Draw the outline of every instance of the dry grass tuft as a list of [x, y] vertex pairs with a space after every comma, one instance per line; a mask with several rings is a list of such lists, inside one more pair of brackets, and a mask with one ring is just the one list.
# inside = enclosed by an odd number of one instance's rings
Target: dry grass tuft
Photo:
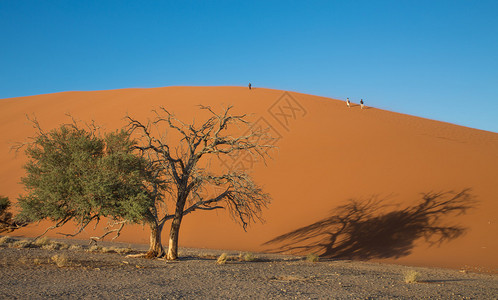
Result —
[[61, 254], [59, 255], [55, 255], [51, 257], [51, 260], [59, 267], [65, 267], [70, 265], [69, 261], [66, 255], [65, 254]]
[[102, 247], [95, 245], [90, 246], [86, 251], [89, 252], [101, 252], [102, 248]]
[[14, 248], [27, 248], [32, 247], [32, 243], [30, 241], [26, 240], [18, 240], [9, 245], [10, 246]]
[[217, 259], [217, 256], [213, 254], [209, 253], [206, 253], [204, 252], [197, 255], [198, 258], [205, 259], [213, 260]]
[[404, 273], [404, 282], [407, 283], [415, 283], [419, 282], [420, 277], [420, 273], [417, 271], [413, 270], [409, 270]]
[[128, 254], [133, 252], [133, 249], [129, 247], [127, 248], [114, 248], [114, 251], [120, 254]]
[[33, 261], [34, 264], [37, 265], [41, 265], [43, 262], [41, 259], [37, 258], [36, 257]]
[[65, 243], [60, 243], [59, 241], [58, 245], [59, 243], [59, 249], [64, 250], [69, 249], [70, 245]]
[[43, 237], [36, 239], [33, 243], [35, 246], [42, 247], [46, 245], [48, 245], [52, 243], [52, 241], [47, 237]]
[[62, 248], [62, 244], [59, 243], [54, 241], [50, 241], [52, 242], [45, 244], [41, 246], [42, 249], [47, 250], [58, 250]]
[[77, 251], [82, 250], [82, 246], [74, 244], [72, 245], [70, 245], [68, 249], [72, 251]]
[[116, 253], [116, 248], [114, 247], [103, 247], [101, 250], [102, 253]]
[[259, 260], [259, 258], [253, 254], [251, 253], [242, 253], [240, 254], [239, 255], [239, 260], [242, 261], [251, 262]]
[[16, 240], [8, 236], [2, 236], [0, 239], [0, 246], [5, 246], [3, 245], [7, 246], [15, 241]]
[[309, 262], [318, 262], [319, 260], [319, 256], [313, 253], [311, 253], [306, 256], [306, 261]]
[[228, 259], [228, 255], [227, 253], [223, 253], [218, 257], [217, 262], [217, 264], [226, 264], [226, 263]]

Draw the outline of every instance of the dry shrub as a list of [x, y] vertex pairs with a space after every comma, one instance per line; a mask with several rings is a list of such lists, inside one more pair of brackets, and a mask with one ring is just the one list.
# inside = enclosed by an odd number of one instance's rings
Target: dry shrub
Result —
[[61, 249], [61, 245], [63, 245], [59, 243], [54, 241], [51, 241], [51, 242], [40, 247], [45, 250], [57, 250]]
[[223, 253], [218, 257], [217, 262], [217, 264], [226, 264], [227, 260], [228, 260], [228, 256], [227, 253]]
[[87, 250], [89, 252], [100, 252], [102, 249], [102, 247], [95, 245], [90, 246]]
[[47, 237], [43, 237], [36, 239], [33, 243], [35, 246], [42, 247], [46, 245], [48, 245], [52, 243], [52, 241]]
[[11, 247], [18, 248], [28, 248], [32, 246], [32, 243], [30, 241], [26, 240], [18, 240], [11, 244], [10, 243]]
[[41, 259], [37, 258], [36, 257], [33, 261], [34, 264], [37, 265], [41, 265], [43, 262]]
[[420, 277], [420, 273], [417, 271], [413, 270], [409, 270], [404, 273], [404, 282], [407, 283], [415, 283], [419, 282]]
[[217, 259], [217, 256], [213, 254], [209, 253], [202, 253], [196, 256], [202, 259], [208, 259], [212, 260], [213, 259]]
[[116, 253], [116, 248], [114, 247], [103, 247], [101, 250], [102, 253]]
[[59, 241], [58, 245], [59, 243], [59, 249], [64, 250], [69, 249], [70, 245], [65, 243], [60, 243]]
[[12, 243], [16, 240], [8, 236], [2, 236], [0, 239], [0, 246], [10, 246], [8, 245]]
[[319, 256], [313, 253], [311, 253], [306, 256], [306, 261], [309, 262], [318, 262], [319, 260]]
[[77, 251], [82, 250], [82, 246], [74, 244], [72, 245], [70, 245], [68, 249], [72, 251]]
[[258, 259], [258, 257], [251, 253], [242, 253], [240, 254], [239, 255], [239, 260], [242, 261], [250, 262], [257, 261]]
[[133, 252], [133, 248], [132, 250], [129, 246], [128, 248], [114, 248], [114, 251], [120, 254], [127, 254]]
[[59, 255], [55, 255], [51, 257], [51, 260], [59, 267], [65, 267], [70, 265], [69, 261], [66, 255], [65, 254], [61, 254]]
[[47, 250], [59, 250], [68, 249], [69, 245], [65, 243], [55, 241], [51, 240], [47, 237], [37, 238], [33, 243], [33, 245], [41, 248]]

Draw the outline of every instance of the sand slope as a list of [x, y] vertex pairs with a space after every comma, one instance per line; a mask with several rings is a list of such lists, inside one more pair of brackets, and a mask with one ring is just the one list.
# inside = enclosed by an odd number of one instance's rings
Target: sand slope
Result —
[[[478, 268], [497, 271], [498, 267], [498, 134], [371, 108], [362, 110], [357, 106], [348, 109], [343, 101], [309, 95], [259, 88], [250, 90], [240, 87], [169, 87], [150, 89], [132, 89], [90, 92], [70, 92], [0, 100], [0, 193], [14, 199], [23, 189], [18, 183], [23, 173], [24, 156], [9, 151], [12, 143], [19, 142], [34, 133], [24, 114], [35, 115], [45, 129], [50, 129], [67, 120], [66, 113], [71, 113], [75, 118], [87, 121], [93, 119], [110, 130], [123, 126], [126, 113], [145, 121], [151, 109], [163, 106], [176, 113], [180, 118], [190, 120], [198, 111], [195, 105], [202, 104], [217, 108], [232, 104], [236, 111], [253, 113], [253, 120], [270, 127], [279, 149], [267, 166], [241, 161], [229, 162], [243, 165], [253, 172], [256, 179], [273, 196], [273, 202], [264, 215], [266, 224], [253, 224], [246, 233], [223, 211], [211, 212], [197, 212], [185, 218], [180, 237], [182, 246], [263, 251], [283, 249], [283, 245], [292, 246], [293, 240], [268, 245], [264, 243], [289, 232], [337, 215], [337, 207], [347, 203], [348, 199], [367, 200], [373, 197], [396, 206], [389, 206], [388, 211], [398, 212], [407, 206], [416, 204], [421, 198], [421, 193], [471, 189], [471, 196], [479, 202], [470, 210], [458, 216], [441, 212], [439, 226], [446, 228], [457, 225], [466, 229], [464, 234], [438, 245], [431, 245], [413, 233], [413, 227], [395, 232], [397, 244], [403, 251], [384, 251], [389, 247], [384, 240], [364, 242], [360, 248], [363, 258], [374, 258], [392, 262], [430, 266]], [[120, 241], [147, 243], [148, 229], [137, 226], [127, 230]], [[318, 238], [324, 247], [312, 251], [326, 250], [332, 233], [337, 233], [335, 227], [326, 232], [320, 232]], [[42, 231], [44, 224], [17, 232], [29, 236]], [[381, 223], [377, 232], [383, 232], [383, 227], [398, 227], [399, 223]], [[375, 215], [364, 224], [380, 225]], [[358, 243], [354, 241], [342, 241], [343, 245]], [[379, 244], [383, 247], [381, 256], [377, 252]]]

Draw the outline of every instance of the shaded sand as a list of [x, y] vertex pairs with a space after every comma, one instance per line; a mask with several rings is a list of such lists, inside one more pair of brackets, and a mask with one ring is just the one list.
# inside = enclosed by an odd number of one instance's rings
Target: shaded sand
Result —
[[[349, 253], [345, 250], [340, 258], [356, 257], [413, 265], [447, 267], [494, 272], [498, 269], [498, 134], [371, 108], [362, 110], [356, 105], [348, 109], [345, 102], [327, 98], [260, 88], [250, 90], [240, 87], [169, 87], [150, 89], [131, 89], [89, 92], [70, 92], [0, 100], [0, 193], [14, 199], [23, 189], [18, 183], [23, 173], [24, 156], [8, 152], [12, 143], [22, 141], [35, 132], [24, 116], [35, 114], [44, 129], [49, 129], [69, 120], [64, 114], [71, 113], [75, 118], [87, 121], [93, 119], [110, 131], [125, 125], [123, 118], [127, 113], [144, 121], [151, 115], [150, 109], [164, 106], [184, 120], [191, 120], [198, 111], [197, 104], [209, 105], [215, 108], [233, 104], [236, 112], [253, 113], [252, 118], [263, 126], [270, 126], [278, 147], [278, 152], [266, 167], [260, 163], [252, 164], [240, 157], [226, 164], [249, 168], [257, 180], [273, 198], [271, 206], [264, 212], [265, 224], [253, 224], [246, 233], [222, 210], [211, 212], [197, 212], [185, 218], [180, 236], [180, 246], [187, 247], [265, 251], [283, 249], [283, 244], [294, 245], [292, 240], [271, 244], [265, 243], [287, 233], [337, 215], [337, 207], [348, 203], [349, 198], [364, 201], [375, 198], [391, 205], [382, 212], [398, 216], [398, 221], [382, 223], [379, 213], [374, 212], [361, 224], [374, 224], [377, 232], [399, 227], [399, 231], [386, 230], [396, 238], [365, 241], [350, 240], [332, 243], [330, 238], [337, 228], [329, 232], [322, 232], [306, 246], [320, 246], [304, 250], [322, 253], [336, 245], [361, 245], [349, 248], [358, 251]], [[460, 191], [469, 187], [473, 199], [477, 201], [468, 212], [456, 216], [450, 213], [439, 213], [439, 226], [446, 229], [456, 225], [466, 231], [459, 236], [441, 244], [432, 244], [419, 236], [424, 234], [437, 241], [441, 235], [431, 234], [421, 228], [415, 235], [412, 224], [400, 223], [400, 211], [419, 202], [423, 192]], [[147, 227], [135, 226], [127, 229], [119, 240], [125, 242], [148, 243], [148, 231]], [[16, 235], [33, 236], [43, 231], [47, 224], [42, 224], [17, 231]], [[93, 235], [90, 229], [79, 238]], [[163, 236], [165, 241], [169, 230], [166, 228]]]

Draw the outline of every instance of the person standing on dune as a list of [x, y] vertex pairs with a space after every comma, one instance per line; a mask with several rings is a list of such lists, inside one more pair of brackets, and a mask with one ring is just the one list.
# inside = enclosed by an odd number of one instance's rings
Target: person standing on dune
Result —
[[364, 103], [362, 98], [360, 101], [361, 109], [365, 108], [364, 107]]
[[350, 107], [350, 101], [348, 97], [346, 102], [348, 107]]
[[253, 89], [252, 88], [252, 84], [250, 82], [248, 85], [249, 90]]

